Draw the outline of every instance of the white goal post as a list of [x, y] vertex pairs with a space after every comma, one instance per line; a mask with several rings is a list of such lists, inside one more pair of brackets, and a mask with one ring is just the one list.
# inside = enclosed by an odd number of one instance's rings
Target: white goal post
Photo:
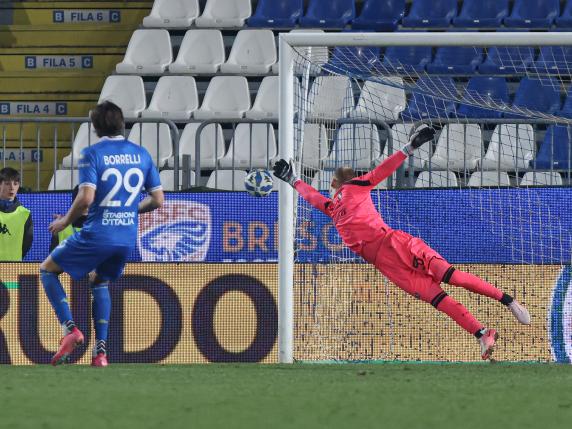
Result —
[[[489, 48], [495, 46], [518, 47], [533, 46], [537, 47], [548, 46], [572, 46], [572, 33], [564, 32], [486, 32], [427, 32], [367, 33], [327, 33], [300, 32], [296, 33], [280, 33], [279, 41], [279, 157], [286, 159], [295, 158], [295, 113], [294, 109], [295, 97], [294, 79], [295, 73], [295, 57], [302, 48], [310, 52], [314, 48], [363, 47], [385, 48], [393, 46], [426, 46], [435, 47], [448, 46]], [[294, 354], [294, 297], [296, 213], [297, 198], [293, 189], [284, 182], [280, 182], [279, 193], [279, 308], [278, 342], [279, 362], [284, 363], [291, 363], [296, 360]]]

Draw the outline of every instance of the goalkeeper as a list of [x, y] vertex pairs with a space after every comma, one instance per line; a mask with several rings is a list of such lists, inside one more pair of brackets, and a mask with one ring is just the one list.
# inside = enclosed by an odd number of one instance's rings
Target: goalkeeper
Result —
[[464, 288], [472, 292], [492, 298], [504, 304], [521, 324], [530, 324], [530, 316], [527, 310], [515, 300], [492, 285], [476, 276], [456, 269], [422, 240], [403, 231], [391, 229], [384, 221], [371, 200], [371, 190], [395, 171], [417, 148], [433, 139], [435, 131], [423, 124], [414, 132], [406, 146], [391, 156], [369, 173], [358, 177], [352, 168], [342, 167], [336, 170], [331, 183], [333, 195], [330, 200], [297, 177], [292, 161], [279, 160], [274, 167], [275, 176], [293, 186], [307, 202], [331, 218], [344, 243], [353, 251], [375, 266], [382, 274], [404, 291], [430, 304], [450, 317], [465, 330], [476, 337], [480, 343], [482, 359], [487, 359], [491, 356], [498, 336], [496, 330], [486, 328], [461, 304], [448, 295], [440, 286], [441, 282]]

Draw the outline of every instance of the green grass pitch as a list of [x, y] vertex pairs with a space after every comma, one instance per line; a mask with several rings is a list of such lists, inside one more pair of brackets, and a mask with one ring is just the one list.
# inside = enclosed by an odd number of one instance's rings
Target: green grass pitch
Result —
[[551, 429], [572, 427], [572, 366], [556, 365], [464, 364], [385, 364], [295, 365], [214, 364], [181, 366], [141, 365], [115, 365], [102, 369], [79, 366], [52, 367], [46, 366], [20, 367], [0, 366], [0, 428], [59, 428], [137, 429], [206, 428], [394, 428], [485, 429], [532, 428]]

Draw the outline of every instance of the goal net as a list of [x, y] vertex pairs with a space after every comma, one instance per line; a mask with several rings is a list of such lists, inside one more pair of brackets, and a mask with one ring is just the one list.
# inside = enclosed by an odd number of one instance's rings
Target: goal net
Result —
[[[564, 37], [527, 35], [529, 45], [522, 46], [522, 34], [460, 35], [440, 33], [402, 33], [383, 38], [378, 34], [340, 35], [306, 34], [307, 46], [295, 37], [289, 46], [293, 73], [291, 113], [281, 127], [291, 127], [293, 157], [304, 180], [327, 195], [334, 169], [346, 165], [359, 172], [369, 171], [405, 144], [417, 124], [425, 123], [438, 130], [434, 140], [416, 152], [402, 167], [372, 192], [373, 200], [388, 226], [420, 237], [458, 268], [476, 274], [523, 302], [532, 314], [533, 326], [520, 326], [502, 304], [453, 286], [441, 285], [449, 294], [462, 303], [487, 327], [493, 327], [501, 333], [495, 359], [515, 361], [568, 360], [571, 309], [568, 289], [572, 220], [567, 207], [570, 200], [571, 131], [572, 102], [565, 101], [572, 74], [570, 63], [572, 48], [564, 45]], [[430, 305], [406, 294], [343, 245], [329, 219], [295, 195], [293, 204], [282, 210], [281, 216], [291, 218], [295, 225], [292, 291], [292, 359], [298, 361], [480, 361], [476, 339]], [[292, 75], [281, 73], [281, 79], [292, 79]]]

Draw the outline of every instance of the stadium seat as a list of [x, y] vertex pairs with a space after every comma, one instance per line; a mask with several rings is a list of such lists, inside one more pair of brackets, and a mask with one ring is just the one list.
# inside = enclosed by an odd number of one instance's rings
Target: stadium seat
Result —
[[567, 118], [572, 118], [572, 91], [569, 91], [561, 110], [557, 113], [559, 116], [563, 116]]
[[307, 114], [309, 119], [335, 120], [341, 118], [354, 107], [354, 101], [353, 92], [350, 79], [346, 76], [318, 76], [315, 80], [310, 90], [308, 105], [310, 106]]
[[222, 34], [219, 30], [205, 29], [196, 29], [187, 31], [183, 39], [176, 61], [169, 66], [170, 73], [204, 73], [213, 74], [217, 72], [225, 60], [225, 49]]
[[143, 27], [174, 28], [186, 28], [191, 26], [195, 18], [197, 18], [200, 12], [198, 0], [155, 0], [150, 15], [143, 19]]
[[502, 171], [486, 171], [484, 172], [478, 171], [472, 173], [467, 183], [468, 187], [495, 186], [510, 186], [510, 179], [507, 173]]
[[510, 16], [506, 17], [504, 21], [505, 26], [510, 27], [535, 28], [547, 28], [551, 27], [556, 17], [558, 17], [560, 8], [560, 0], [515, 0]]
[[434, 153], [427, 165], [432, 170], [474, 170], [481, 156], [482, 150], [482, 135], [480, 126], [476, 124], [450, 124], [444, 126], [439, 137]]
[[170, 129], [168, 125], [164, 123], [139, 123], [134, 124], [129, 135], [128, 140], [143, 147], [148, 151], [156, 166], [160, 168], [164, 166], [169, 157], [173, 156], [172, 139]]
[[330, 170], [321, 170], [316, 173], [312, 179], [311, 184], [312, 187], [319, 191], [329, 191], [331, 182], [333, 177], [334, 171]]
[[535, 53], [534, 48], [530, 47], [493, 47], [488, 50], [487, 56], [484, 62], [478, 66], [479, 72], [483, 74], [524, 74], [534, 61]]
[[297, 21], [303, 12], [303, 0], [259, 0], [255, 14], [250, 17], [247, 22], [249, 27], [289, 28], [296, 26]]
[[105, 101], [110, 101], [118, 105], [121, 109], [125, 118], [137, 118], [146, 106], [146, 101], [145, 90], [142, 78], [139, 76], [109, 76], [105, 81], [99, 98], [98, 103]]
[[[167, 191], [171, 191], [182, 190], [188, 187], [183, 183], [185, 179], [185, 175], [183, 171], [179, 170], [179, 185], [178, 189], [175, 189], [174, 178], [175, 180], [175, 174], [174, 170], [162, 170], [159, 174], [163, 190]], [[196, 175], [194, 171], [188, 171], [189, 177], [190, 186], [196, 186]]]
[[304, 143], [302, 149], [301, 163], [303, 167], [316, 170], [321, 168], [321, 163], [329, 155], [329, 147], [326, 129], [323, 124], [307, 123], [304, 126]]
[[[481, 170], [508, 170], [523, 169], [529, 167], [529, 161], [534, 158], [535, 148], [535, 140], [533, 128], [530, 124], [502, 124], [496, 126], [494, 130], [486, 153], [480, 165]], [[500, 157], [499, 154], [499, 146], [500, 148]]]
[[563, 185], [562, 176], [557, 172], [540, 172], [532, 171], [524, 174], [520, 182], [520, 186], [559, 186]]
[[[252, 109], [246, 112], [246, 118], [258, 120], [267, 119], [278, 119], [279, 99], [279, 76], [268, 76], [263, 79], [257, 92], [256, 98], [253, 104]], [[295, 79], [294, 88], [294, 100], [296, 100], [299, 93], [299, 84], [297, 79]]]
[[62, 159], [62, 168], [75, 168], [77, 167], [81, 152], [84, 148], [96, 143], [101, 139], [96, 135], [94, 127], [87, 123], [82, 123], [78, 129], [72, 144], [72, 152]]
[[263, 168], [268, 168], [271, 160], [277, 156], [277, 150], [275, 132], [271, 124], [252, 124], [242, 123], [237, 125], [228, 149], [226, 153], [219, 161], [219, 166], [223, 168], [237, 168], [242, 169]]
[[79, 171], [76, 169], [72, 170], [66, 169], [61, 170], [56, 170], [50, 181], [48, 188], [48, 191], [67, 190], [72, 190], [75, 186], [79, 184]]
[[374, 119], [384, 121], [394, 121], [398, 119], [400, 114], [406, 107], [406, 99], [403, 80], [398, 77], [379, 78], [382, 82], [366, 80], [361, 90], [360, 97], [354, 110], [351, 111], [350, 116], [354, 118]]
[[394, 70], [397, 72], [404, 72], [408, 73], [415, 72], [424, 72], [427, 64], [432, 60], [432, 52], [431, 47], [421, 46], [391, 46], [386, 49], [382, 63], [384, 67], [390, 72]]
[[134, 32], [129, 42], [125, 56], [122, 62], [116, 65], [116, 72], [120, 74], [158, 74], [163, 73], [172, 62], [173, 58], [170, 35], [168, 31], [163, 29], [141, 29]]
[[272, 64], [276, 63], [277, 58], [275, 41], [273, 32], [270, 30], [261, 29], [259, 30], [243, 30], [239, 31], [235, 39], [227, 62], [221, 65], [221, 72], [225, 73], [246, 74], [266, 74], [271, 71]]
[[142, 117], [149, 118], [164, 118], [176, 121], [181, 120], [187, 120], [191, 118], [192, 114], [198, 107], [198, 97], [196, 83], [194, 78], [190, 76], [164, 76], [159, 79], [148, 108], [142, 112]]
[[308, 8], [305, 15], [299, 18], [299, 23], [301, 27], [320, 28], [344, 28], [351, 20], [355, 18], [356, 12], [354, 0], [309, 0]]
[[415, 188], [433, 188], [454, 187], [458, 187], [458, 181], [457, 177], [455, 173], [451, 171], [422, 171], [417, 178], [415, 182]]
[[[226, 150], [224, 137], [222, 128], [220, 124], [208, 124], [201, 130], [200, 141], [200, 165], [201, 169], [212, 169], [216, 168], [218, 159], [222, 158]], [[198, 129], [201, 123], [191, 123], [186, 125], [180, 137], [179, 144], [179, 167], [183, 162], [183, 156], [188, 155], [191, 169], [195, 169], [196, 139]], [[167, 166], [174, 169], [174, 157], [168, 158]]]
[[402, 25], [405, 27], [448, 27], [451, 23], [452, 19], [457, 15], [457, 0], [414, 0], [409, 13], [402, 21]]
[[206, 185], [207, 188], [230, 191], [246, 191], [244, 183], [247, 173], [241, 170], [215, 170], [210, 175]]
[[[550, 78], [537, 79], [523, 78], [516, 92], [512, 107], [548, 114], [552, 114], [560, 109], [560, 83], [554, 79]], [[521, 118], [527, 115], [514, 113], [505, 113], [504, 117], [515, 118]]]
[[572, 1], [568, 0], [562, 12], [561, 16], [556, 18], [555, 21], [556, 26], [560, 28], [571, 28], [572, 26]]
[[[396, 123], [391, 128], [391, 136], [392, 138], [391, 145], [389, 139], [385, 144], [382, 156], [382, 160], [399, 150], [404, 146], [409, 143], [409, 138], [413, 130], [413, 124]], [[412, 167], [416, 170], [422, 169], [431, 156], [432, 150], [432, 143], [427, 143], [416, 150], [405, 163], [406, 168]]]
[[327, 69], [335, 73], [344, 74], [349, 74], [365, 76], [370, 75], [371, 69], [379, 65], [381, 48], [373, 47], [336, 47], [333, 51], [332, 55], [327, 65]]
[[472, 74], [476, 72], [478, 66], [483, 60], [483, 52], [482, 48], [472, 47], [462, 47], [447, 46], [438, 48], [435, 57], [431, 63], [427, 64], [426, 68], [429, 73], [437, 73], [444, 74], [448, 73], [455, 74]]
[[196, 19], [195, 23], [197, 27], [210, 28], [234, 28], [243, 27], [246, 19], [250, 17], [252, 13], [251, 0], [207, 0], [204, 11], [201, 16]]
[[572, 61], [572, 47], [564, 46], [545, 46], [540, 49], [540, 54], [538, 58], [534, 63], [532, 67], [535, 73], [544, 74], [561, 74], [570, 75], [570, 68]]
[[397, 28], [399, 21], [403, 18], [405, 9], [405, 0], [365, 0], [360, 15], [352, 21], [352, 29], [358, 30], [393, 31]]
[[534, 160], [530, 161], [530, 167], [538, 169], [569, 169], [572, 165], [570, 161], [570, 154], [572, 150], [571, 145], [572, 129], [564, 126], [554, 125], [550, 125], [547, 130], [543, 141]]
[[[309, 61], [308, 63], [300, 61], [295, 62], [294, 67], [294, 74], [299, 75], [303, 74], [307, 71], [304, 68], [305, 65], [310, 64], [310, 75], [316, 75], [320, 73], [322, 65], [327, 63], [329, 58], [329, 51], [327, 47], [313, 47], [311, 48], [307, 48], [301, 52]], [[324, 33], [323, 29], [309, 29], [303, 28], [301, 29], [294, 29], [289, 32], [293, 33]], [[272, 66], [272, 71], [275, 75], [279, 73], [279, 61]]]
[[247, 79], [242, 76], [215, 76], [211, 80], [205, 94], [201, 108], [194, 113], [194, 118], [202, 120], [220, 118], [230, 119], [243, 117], [245, 113], [251, 108], [250, 96]]
[[[469, 80], [463, 99], [467, 104], [461, 103], [457, 109], [457, 113], [460, 117], [477, 118], [502, 118], [502, 107], [509, 103], [509, 96], [508, 87], [505, 79], [501, 77], [485, 77], [479, 76], [473, 77]], [[498, 107], [497, 109], [487, 109], [480, 106], [490, 103]]]
[[375, 125], [369, 124], [343, 124], [336, 132], [331, 152], [327, 158], [323, 160], [323, 168], [330, 169], [334, 169], [343, 166], [349, 166], [357, 170], [368, 170], [380, 159], [382, 154], [378, 129]]
[[411, 121], [430, 118], [444, 118], [448, 117], [449, 113], [454, 111], [458, 94], [455, 83], [452, 78], [444, 77], [423, 77], [417, 81], [415, 85], [411, 88], [411, 97], [406, 108], [402, 113], [402, 119]]
[[459, 15], [453, 19], [453, 26], [460, 27], [497, 28], [502, 25], [502, 20], [508, 16], [509, 8], [509, 0], [464, 0]]

